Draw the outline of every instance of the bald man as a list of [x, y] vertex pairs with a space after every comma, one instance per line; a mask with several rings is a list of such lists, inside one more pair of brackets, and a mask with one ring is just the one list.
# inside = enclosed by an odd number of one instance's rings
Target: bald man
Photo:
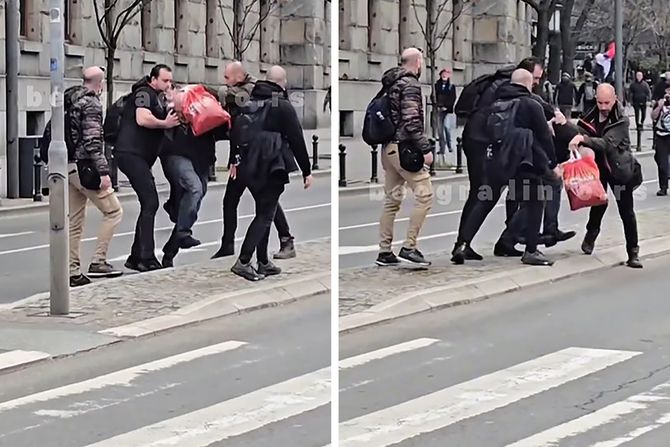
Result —
[[[68, 126], [72, 131], [77, 130], [70, 138], [66, 138], [74, 147], [68, 147], [70, 238], [70, 287], [86, 285], [91, 282], [90, 277], [111, 277], [120, 276], [123, 272], [112, 267], [107, 261], [107, 252], [115, 230], [122, 218], [122, 208], [110, 182], [108, 162], [104, 152], [103, 131], [103, 109], [99, 96], [103, 90], [105, 75], [100, 67], [88, 67], [83, 72], [83, 85], [68, 89], [65, 93], [66, 116], [70, 121]], [[87, 205], [90, 200], [102, 214], [103, 218], [99, 228], [96, 249], [87, 274], [83, 274], [80, 267], [80, 244], [85, 218]]]
[[234, 115], [240, 107], [246, 104], [257, 81], [257, 79], [248, 73], [246, 69], [242, 63], [238, 61], [230, 62], [225, 68], [224, 73], [224, 85], [219, 91], [219, 97], [222, 104], [230, 113]]
[[[507, 228], [495, 245], [494, 252], [496, 256], [520, 257], [524, 264], [536, 266], [550, 266], [554, 264], [537, 248], [545, 198], [544, 181], [555, 182], [559, 180], [560, 170], [557, 166], [555, 150], [551, 133], [544, 116], [542, 106], [531, 94], [534, 82], [532, 73], [524, 69], [517, 69], [512, 74], [510, 83], [500, 86], [496, 92], [496, 99], [490, 110], [490, 119], [485, 131], [490, 137], [499, 127], [491, 128], [491, 118], [500, 115], [505, 120], [515, 120], [500, 131], [499, 141], [489, 141], [489, 151], [493, 153], [485, 165], [485, 175], [489, 184], [483, 192], [479, 191], [480, 198], [467, 219], [452, 256], [452, 263], [463, 264], [467, 258], [467, 249], [486, 218], [499, 200], [504, 189], [509, 185], [515, 200], [520, 203], [520, 209], [508, 222]], [[516, 250], [517, 236], [525, 231], [525, 252]]]
[[[387, 70], [382, 77], [382, 84], [391, 105], [391, 120], [396, 129], [393, 140], [382, 148], [381, 161], [384, 172], [384, 182], [385, 198], [380, 220], [380, 233], [379, 252], [375, 263], [380, 266], [390, 266], [399, 264], [401, 260], [419, 266], [429, 266], [430, 263], [417, 248], [418, 237], [427, 215], [432, 206], [433, 190], [429, 173], [427, 168], [433, 161], [432, 148], [425, 134], [423, 99], [420, 80], [424, 61], [422, 53], [417, 48], [408, 48], [401, 54], [401, 66]], [[405, 241], [397, 256], [393, 251], [394, 223], [402, 202], [405, 184], [414, 193], [415, 203], [410, 220]]]
[[[638, 235], [633, 192], [642, 182], [642, 172], [631, 151], [629, 132], [629, 120], [622, 105], [618, 100], [614, 87], [610, 84], [601, 84], [597, 89], [596, 98], [597, 106], [578, 123], [584, 134], [576, 135], [570, 143], [570, 150], [577, 151], [581, 145], [595, 151], [596, 162], [599, 168], [601, 182], [607, 191], [608, 186], [612, 188], [624, 229], [628, 258], [627, 265], [632, 268], [643, 268], [639, 256]], [[607, 205], [591, 208], [586, 234], [581, 249], [587, 256], [593, 253]]]
[[[256, 205], [255, 216], [248, 229], [237, 261], [231, 269], [233, 273], [250, 281], [259, 281], [270, 275], [277, 275], [281, 273], [281, 269], [270, 261], [268, 254], [268, 245], [270, 229], [278, 207], [279, 199], [289, 181], [289, 173], [299, 168], [302, 172], [304, 188], [308, 189], [312, 185], [311, 166], [301, 124], [296, 111], [288, 97], [286, 72], [282, 67], [274, 66], [269, 69], [266, 80], [257, 82], [252, 92], [249, 105], [244, 107], [244, 116], [248, 116], [253, 127], [252, 131], [241, 130], [238, 136], [235, 120], [231, 133], [231, 150], [234, 156], [239, 156], [239, 165], [234, 167], [231, 176], [251, 191]], [[241, 139], [247, 143], [242, 154], [236, 140]], [[252, 266], [251, 261], [255, 251], [258, 265]]]

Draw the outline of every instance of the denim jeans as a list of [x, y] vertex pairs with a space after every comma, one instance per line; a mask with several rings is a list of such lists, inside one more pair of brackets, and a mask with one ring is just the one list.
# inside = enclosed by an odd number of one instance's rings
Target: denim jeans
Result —
[[445, 151], [445, 146], [449, 152], [453, 152], [452, 145], [452, 139], [451, 132], [453, 127], [452, 123], [454, 115], [449, 113], [443, 112], [439, 112], [438, 119], [440, 127], [439, 141], [440, 149], [439, 153], [444, 155]]

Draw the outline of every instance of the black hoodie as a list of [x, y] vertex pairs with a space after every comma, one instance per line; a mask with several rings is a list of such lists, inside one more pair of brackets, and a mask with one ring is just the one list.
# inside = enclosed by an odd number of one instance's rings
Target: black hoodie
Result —
[[521, 85], [509, 83], [506, 83], [498, 88], [496, 92], [496, 100], [511, 100], [519, 98], [520, 102], [515, 118], [514, 127], [528, 129], [533, 132], [534, 140], [533, 148], [534, 158], [536, 162], [536, 166], [541, 171], [544, 167], [537, 164], [539, 158], [546, 158], [548, 161], [548, 168], [552, 169], [557, 165], [557, 161], [553, 139], [546, 120], [542, 105], [536, 100], [528, 89]]
[[280, 133], [288, 143], [290, 149], [293, 154], [304, 177], [311, 175], [311, 167], [310, 160], [305, 141], [302, 127], [295, 109], [289, 100], [286, 90], [277, 84], [269, 81], [258, 81], [251, 93], [251, 100], [265, 100], [274, 98], [273, 105], [268, 113], [265, 125], [265, 130]]
[[163, 129], [151, 129], [138, 126], [136, 119], [136, 108], [147, 108], [158, 120], [164, 120], [167, 116], [167, 110], [163, 94], [153, 89], [148, 82], [147, 76], [133, 85], [130, 98], [126, 102], [115, 150], [116, 152], [131, 153], [143, 157], [151, 166], [156, 161], [164, 133]]

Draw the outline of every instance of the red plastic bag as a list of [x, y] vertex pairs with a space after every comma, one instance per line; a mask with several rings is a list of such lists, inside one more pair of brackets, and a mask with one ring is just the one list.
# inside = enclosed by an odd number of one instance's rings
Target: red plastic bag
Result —
[[201, 85], [186, 87], [184, 94], [182, 108], [184, 117], [191, 127], [195, 136], [200, 136], [214, 129], [230, 122], [231, 117], [222, 107], [217, 99], [213, 96]]
[[564, 171], [563, 176], [564, 185], [569, 199], [571, 211], [573, 211], [583, 208], [608, 204], [607, 194], [600, 180], [599, 170], [594, 157], [583, 157], [578, 154], [571, 156], [571, 159], [563, 164]]

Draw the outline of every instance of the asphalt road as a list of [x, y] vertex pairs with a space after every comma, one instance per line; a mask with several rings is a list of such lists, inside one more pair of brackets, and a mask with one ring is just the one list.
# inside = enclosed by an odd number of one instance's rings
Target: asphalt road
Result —
[[670, 256], [647, 261], [642, 272], [621, 267], [503, 296], [485, 302], [424, 314], [340, 336], [340, 357], [360, 359], [340, 372], [340, 447], [446, 447], [658, 447], [667, 445], [670, 438], [670, 306], [667, 293]]
[[[378, 224], [383, 202], [383, 193], [380, 189], [367, 194], [340, 197], [339, 210], [339, 268], [347, 268], [371, 265], [376, 258], [378, 250]], [[433, 206], [420, 234], [418, 247], [425, 255], [451, 249], [457, 234], [462, 208], [468, 193], [468, 185], [467, 181], [435, 184]], [[652, 156], [638, 159], [642, 165], [645, 182], [635, 193], [637, 198], [636, 209], [640, 210], [666, 206], [670, 203], [668, 198], [659, 198], [655, 195], [658, 189], [657, 180], [657, 168]], [[503, 199], [487, 219], [473, 242], [474, 249], [483, 242], [494, 243], [504, 228], [505, 213]], [[562, 230], [573, 229], [582, 234], [588, 218], [588, 210], [571, 212], [564, 193], [559, 222]], [[414, 202], [410, 191], [396, 219], [394, 248], [398, 251], [405, 237], [409, 218]], [[617, 213], [616, 204], [608, 208], [608, 213]], [[483, 256], [491, 254], [482, 252]]]
[[[12, 302], [49, 289], [49, 250], [48, 215], [46, 211], [22, 216], [0, 217], [0, 304]], [[322, 238], [330, 235], [330, 220], [331, 186], [329, 177], [317, 177], [311, 190], [305, 191], [300, 181], [292, 180], [280, 202], [287, 213], [288, 220], [297, 242]], [[205, 261], [219, 248], [222, 231], [222, 202], [224, 188], [210, 189], [203, 202], [199, 218], [194, 229], [194, 236], [202, 241], [202, 246], [193, 249], [181, 251], [175, 260], [176, 265]], [[139, 210], [139, 202], [133, 201], [124, 203], [124, 217], [111, 244], [108, 258], [118, 268], [122, 268], [133, 241], [135, 224]], [[89, 206], [81, 254], [82, 268], [86, 269], [94, 250], [97, 231], [101, 218], [100, 212]], [[254, 204], [250, 193], [246, 192], [238, 209], [237, 249], [241, 243], [247, 228], [254, 216]], [[162, 257], [161, 249], [172, 231], [172, 225], [162, 207], [167, 197], [163, 196], [156, 221], [156, 240], [157, 256]], [[270, 250], [277, 251], [278, 239], [273, 229]]]
[[272, 446], [321, 447], [330, 441], [331, 370], [330, 365], [330, 296], [323, 295], [286, 306], [268, 309], [239, 317], [221, 319], [137, 341], [129, 341], [73, 357], [61, 359], [4, 375], [0, 385], [0, 446], [33, 447], [38, 445], [52, 447], [157, 447], [168, 446], [191, 447], [265, 447]]

